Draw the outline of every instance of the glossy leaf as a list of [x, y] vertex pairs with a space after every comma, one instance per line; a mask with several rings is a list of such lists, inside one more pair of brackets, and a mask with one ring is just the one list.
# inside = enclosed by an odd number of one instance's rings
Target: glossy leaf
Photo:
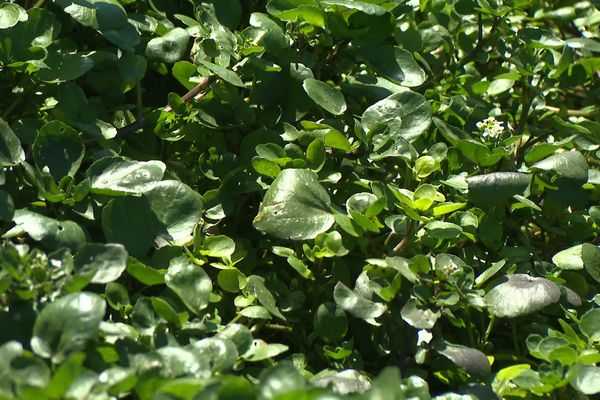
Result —
[[135, 161], [130, 161], [120, 157], [108, 157], [100, 160], [91, 165], [87, 172], [90, 182], [90, 191], [93, 193], [110, 195], [129, 194], [140, 194], [152, 190], [162, 178], [165, 171], [166, 167], [162, 162], [158, 161], [139, 162]]
[[58, 121], [54, 121], [45, 125], [40, 131], [33, 146], [33, 154], [37, 167], [40, 171], [47, 168], [57, 182], [67, 175], [72, 176], [76, 173], [80, 166], [84, 156], [85, 150], [83, 144], [76, 131], [63, 123]]
[[334, 224], [334, 218], [331, 212], [331, 201], [327, 192], [318, 182], [316, 174], [309, 170], [295, 169], [288, 169], [281, 172], [269, 188], [260, 206], [258, 214], [254, 220], [254, 226], [261, 231], [279, 238], [287, 238], [295, 240], [302, 240], [314, 238], [320, 233], [327, 231]]
[[558, 301], [560, 297], [560, 289], [556, 284], [544, 278], [534, 277], [524, 274], [513, 274], [506, 277], [504, 282], [490, 290], [485, 296], [485, 300], [488, 306], [490, 313], [499, 317], [506, 317], [510, 318], [530, 314], [540, 310], [549, 305]]
[[523, 193], [529, 185], [531, 179], [530, 175], [516, 172], [497, 172], [488, 174], [472, 176], [467, 179], [469, 190], [469, 199], [477, 205], [486, 207], [502, 205], [509, 201], [515, 195]]
[[203, 204], [202, 197], [188, 186], [182, 182], [171, 180], [166, 180], [157, 183], [152, 189], [144, 193], [144, 197], [148, 200], [149, 207], [155, 215], [161, 226], [162, 230], [160, 236], [169, 241], [176, 243], [184, 242], [190, 239], [195, 228], [201, 220], [203, 208]]
[[54, 362], [60, 362], [71, 352], [83, 349], [89, 341], [95, 337], [104, 314], [106, 305], [101, 297], [93, 293], [81, 292], [67, 295], [59, 298], [44, 308], [38, 316], [33, 329], [33, 336], [31, 340], [31, 346], [33, 351], [40, 356], [48, 358], [52, 357]]
[[198, 314], [208, 306], [209, 298], [212, 288], [212, 283], [209, 277], [201, 267], [191, 264], [185, 260], [177, 260], [169, 266], [168, 270], [165, 276], [165, 282], [167, 286], [177, 294], [177, 295], [190, 310]]
[[303, 86], [304, 89], [310, 98], [318, 105], [332, 114], [339, 115], [343, 113], [347, 108], [345, 100], [341, 92], [333, 88], [326, 83], [315, 79], [309, 78], [304, 81]]

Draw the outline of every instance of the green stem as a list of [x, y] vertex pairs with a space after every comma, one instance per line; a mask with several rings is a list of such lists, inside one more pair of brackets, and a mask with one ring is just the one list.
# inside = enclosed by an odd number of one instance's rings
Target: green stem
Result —
[[484, 343], [487, 343], [492, 330], [495, 322], [495, 316], [493, 315], [490, 316], [490, 321], [484, 335]]
[[510, 323], [511, 325], [511, 329], [513, 342], [515, 347], [515, 350], [516, 354], [521, 355], [521, 350], [519, 344], [517, 332], [517, 328], [515, 323], [512, 319]]
[[232, 320], [227, 323], [227, 327], [228, 326], [235, 323], [240, 320], [243, 316], [241, 313], [238, 313]]
[[467, 322], [466, 324], [468, 339], [471, 346], [472, 347], [476, 347], [473, 331], [471, 323], [472, 319], [471, 313], [469, 308], [468, 305], [465, 309], [465, 314]]

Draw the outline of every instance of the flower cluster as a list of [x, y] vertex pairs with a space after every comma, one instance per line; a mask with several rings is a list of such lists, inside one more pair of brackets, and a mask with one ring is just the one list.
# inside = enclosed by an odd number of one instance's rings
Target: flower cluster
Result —
[[491, 116], [481, 121], [476, 124], [477, 128], [482, 132], [482, 137], [489, 137], [495, 139], [499, 137], [502, 133], [504, 131], [504, 127], [502, 122], [497, 120]]

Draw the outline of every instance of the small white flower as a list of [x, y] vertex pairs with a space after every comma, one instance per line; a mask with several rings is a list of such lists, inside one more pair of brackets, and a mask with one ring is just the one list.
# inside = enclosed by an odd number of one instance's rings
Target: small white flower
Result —
[[497, 139], [501, 135], [504, 130], [504, 126], [502, 122], [495, 119], [495, 117], [489, 117], [481, 121], [476, 123], [477, 128], [482, 132], [482, 137], [489, 137], [493, 139]]

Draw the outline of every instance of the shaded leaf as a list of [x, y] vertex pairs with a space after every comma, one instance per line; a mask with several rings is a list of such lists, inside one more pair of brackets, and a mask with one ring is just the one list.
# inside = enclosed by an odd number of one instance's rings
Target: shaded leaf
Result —
[[333, 88], [326, 83], [312, 78], [304, 79], [303, 87], [310, 98], [318, 105], [332, 114], [339, 115], [345, 111], [347, 107], [343, 94], [339, 91]]
[[32, 349], [36, 354], [47, 358], [52, 357], [55, 362], [61, 362], [68, 353], [83, 349], [90, 340], [95, 337], [107, 306], [101, 297], [92, 293], [80, 292], [63, 296], [46, 306], [38, 316], [35, 322], [31, 344]]
[[190, 263], [185, 260], [177, 260], [169, 266], [165, 279], [165, 284], [172, 290], [173, 290], [188, 308], [195, 313], [198, 314], [208, 306], [210, 294], [212, 290], [212, 283], [210, 278], [204, 270], [200, 267]]

